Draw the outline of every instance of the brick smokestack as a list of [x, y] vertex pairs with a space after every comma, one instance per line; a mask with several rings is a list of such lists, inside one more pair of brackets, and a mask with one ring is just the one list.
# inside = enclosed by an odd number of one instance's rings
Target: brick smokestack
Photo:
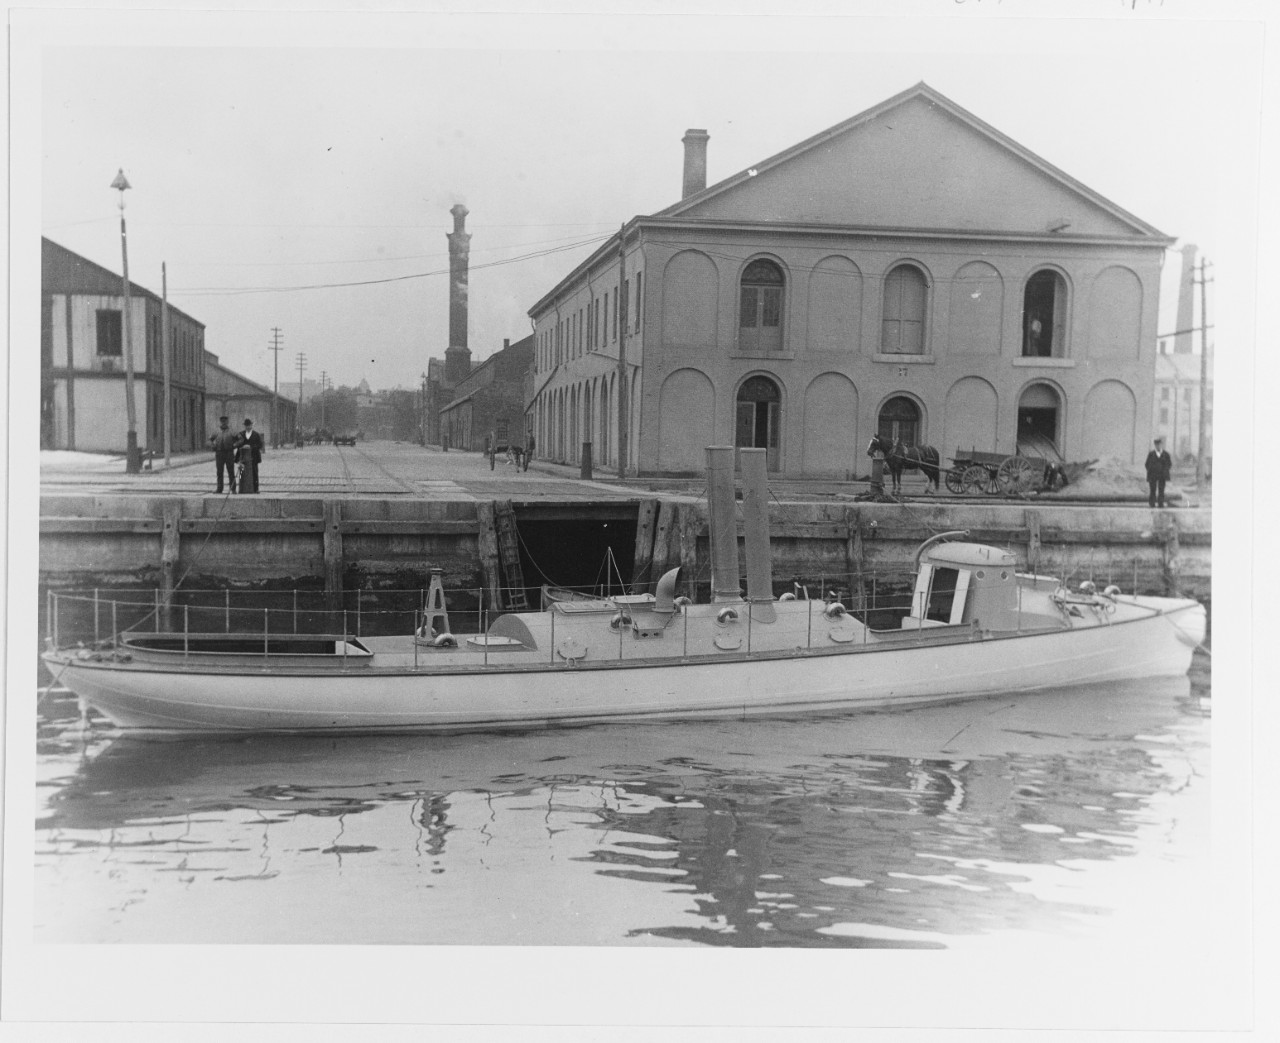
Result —
[[465, 220], [469, 212], [463, 204], [455, 204], [450, 211], [454, 219], [454, 231], [447, 234], [450, 263], [449, 318], [449, 340], [445, 361], [445, 382], [450, 386], [456, 385], [471, 372], [471, 358], [468, 343], [469, 245], [471, 235], [465, 231]]
[[707, 172], [707, 144], [710, 136], [705, 129], [688, 129], [683, 139], [684, 149], [683, 185], [682, 198], [686, 198], [706, 188]]

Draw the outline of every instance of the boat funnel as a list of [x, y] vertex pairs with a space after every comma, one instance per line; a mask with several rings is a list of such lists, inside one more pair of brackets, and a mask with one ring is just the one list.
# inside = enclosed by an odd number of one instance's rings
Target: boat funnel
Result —
[[708, 496], [710, 519], [709, 529], [712, 573], [711, 597], [712, 603], [741, 602], [741, 598], [736, 511], [734, 493], [734, 460], [735, 448], [731, 446], [707, 446]]
[[768, 500], [766, 448], [743, 448], [739, 450], [743, 479], [743, 506], [747, 584], [747, 597], [753, 621], [773, 622], [776, 618], [773, 602]]

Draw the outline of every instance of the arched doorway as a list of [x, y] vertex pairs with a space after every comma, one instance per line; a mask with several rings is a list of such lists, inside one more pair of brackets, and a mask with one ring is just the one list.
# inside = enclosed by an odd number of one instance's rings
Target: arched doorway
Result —
[[897, 396], [888, 400], [881, 408], [877, 424], [877, 432], [881, 439], [891, 441], [899, 441], [908, 446], [916, 445], [921, 427], [921, 417], [919, 408], [913, 400], [904, 396]]
[[744, 382], [738, 391], [736, 409], [735, 445], [739, 447], [763, 448], [767, 450], [767, 467], [770, 472], [779, 470], [780, 461], [779, 444], [780, 422], [780, 391], [775, 381], [763, 376], [753, 376]]
[[1058, 392], [1050, 385], [1038, 383], [1031, 385], [1024, 390], [1019, 400], [1017, 426], [1017, 445], [1019, 452], [1034, 456], [1043, 455], [1047, 448], [1056, 453], [1060, 451], [1058, 436], [1061, 408], [1061, 402]]

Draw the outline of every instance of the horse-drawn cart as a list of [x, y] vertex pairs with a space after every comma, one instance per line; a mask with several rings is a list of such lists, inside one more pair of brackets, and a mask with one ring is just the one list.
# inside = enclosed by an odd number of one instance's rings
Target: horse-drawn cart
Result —
[[951, 492], [958, 494], [1014, 495], [1039, 489], [1052, 488], [1065, 479], [1060, 460], [1028, 455], [1019, 445], [1019, 451], [1012, 456], [973, 450], [965, 451], [958, 448], [946, 475], [945, 484]]

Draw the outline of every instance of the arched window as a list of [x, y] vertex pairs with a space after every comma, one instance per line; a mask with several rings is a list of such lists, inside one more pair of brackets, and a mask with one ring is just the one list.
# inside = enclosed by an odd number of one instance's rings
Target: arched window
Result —
[[923, 354], [927, 292], [927, 281], [923, 272], [912, 264], [902, 264], [891, 270], [885, 278], [884, 287], [881, 352], [887, 354]]
[[911, 446], [917, 443], [920, 425], [920, 412], [915, 402], [904, 396], [897, 396], [886, 402], [879, 413], [877, 431], [881, 438], [890, 441], [901, 441], [904, 445]]
[[744, 382], [737, 394], [735, 438], [735, 446], [767, 449], [767, 468], [774, 471], [779, 470], [780, 392], [776, 383], [765, 376], [753, 376]]
[[742, 274], [740, 286], [740, 311], [739, 350], [745, 353], [781, 352], [782, 348], [782, 309], [785, 281], [781, 269], [771, 261], [759, 259], [748, 264]]
[[1024, 293], [1022, 355], [1026, 357], [1062, 357], [1065, 353], [1066, 283], [1057, 271], [1045, 269], [1034, 273], [1027, 281]]

